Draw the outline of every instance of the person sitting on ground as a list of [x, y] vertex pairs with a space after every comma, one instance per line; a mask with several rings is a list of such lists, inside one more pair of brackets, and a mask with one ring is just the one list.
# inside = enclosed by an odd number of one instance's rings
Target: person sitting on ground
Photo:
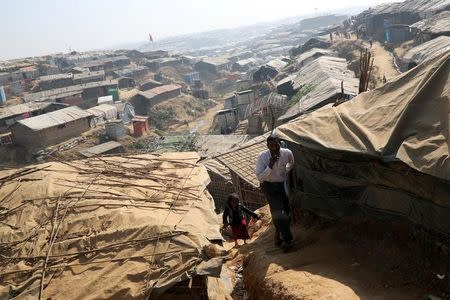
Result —
[[261, 218], [258, 215], [241, 204], [239, 202], [239, 198], [237, 194], [233, 193], [229, 195], [227, 201], [227, 205], [223, 213], [223, 229], [231, 225], [232, 232], [232, 236], [235, 242], [235, 246], [239, 246], [237, 240], [240, 239], [244, 240], [244, 244], [246, 244], [246, 240], [250, 238], [248, 233], [247, 224], [246, 214], [258, 220]]

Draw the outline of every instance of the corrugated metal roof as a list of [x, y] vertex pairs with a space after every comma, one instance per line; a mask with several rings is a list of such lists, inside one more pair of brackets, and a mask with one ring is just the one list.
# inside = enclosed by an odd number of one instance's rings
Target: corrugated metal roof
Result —
[[232, 149], [241, 145], [246, 142], [250, 138], [246, 135], [201, 135], [197, 137], [195, 144], [197, 151], [201, 157], [213, 157], [224, 153]]
[[86, 72], [75, 74], [73, 74], [73, 79], [76, 80], [85, 79], [90, 78], [103, 77], [105, 76], [105, 72], [102, 70], [98, 71], [88, 72]]
[[71, 79], [73, 76], [73, 74], [69, 73], [65, 73], [63, 74], [57, 74], [42, 76], [41, 76], [37, 79], [42, 82], [46, 81], [50, 81], [62, 79]]
[[18, 123], [31, 129], [36, 131], [64, 124], [73, 121], [89, 117], [90, 115], [89, 113], [75, 106], [71, 106], [63, 109], [51, 112], [41, 115], [18, 121]]
[[37, 68], [34, 66], [27, 66], [29, 67], [24, 67], [19, 70], [19, 71], [24, 72], [33, 72], [37, 71]]
[[254, 58], [248, 58], [246, 59], [239, 60], [234, 64], [237, 64], [241, 66], [247, 66], [245, 65], [256, 64], [257, 62], [258, 61]]
[[405, 54], [402, 60], [406, 62], [414, 62], [418, 64], [437, 56], [445, 52], [450, 51], [450, 37], [446, 36], [441, 36], [434, 39], [412, 48]]
[[326, 56], [337, 56], [337, 54], [335, 51], [328, 49], [317, 48], [313, 48], [301, 54], [300, 54], [295, 58], [297, 65], [302, 65], [304, 61], [305, 61], [313, 57]]
[[101, 104], [99, 105], [88, 109], [85, 111], [95, 116], [99, 116], [103, 114], [108, 114], [106, 113], [115, 112], [117, 115], [117, 108], [113, 105], [103, 104]]
[[450, 11], [444, 11], [440, 13], [432, 16], [426, 19], [424, 19], [411, 25], [411, 27], [412, 27], [424, 32], [429, 32], [434, 34], [438, 34], [448, 32], [450, 32]]
[[104, 65], [104, 64], [122, 60], [128, 60], [129, 62], [129, 58], [123, 55], [119, 56], [118, 56], [102, 58], [88, 62], [84, 63], [78, 65], [78, 67], [82, 67], [86, 68]]
[[345, 94], [357, 95], [359, 87], [359, 83], [358, 79], [354, 77], [354, 73], [347, 69], [347, 63], [345, 59], [335, 57], [323, 56], [318, 58], [311, 63], [304, 67], [297, 73], [287, 78], [280, 81], [279, 85], [291, 80], [296, 91], [304, 86], [310, 86], [310, 91], [304, 96], [281, 117], [279, 120], [290, 119], [318, 106], [320, 103], [341, 92], [341, 81], [343, 81]]
[[114, 71], [114, 73], [118, 76], [124, 76], [124, 77], [132, 75], [138, 72], [149, 70], [149, 68], [145, 66], [134, 66], [136, 67], [131, 67], [118, 70]]
[[106, 95], [108, 96], [103, 96], [98, 98], [98, 104], [108, 103], [112, 103], [114, 102], [113, 97], [112, 95]]
[[14, 116], [23, 114], [28, 112], [32, 112], [41, 109], [45, 108], [51, 105], [52, 104], [47, 102], [37, 103], [29, 102], [31, 103], [25, 103], [16, 105], [8, 106], [2, 109], [0, 109], [0, 119], [8, 118]]
[[225, 65], [229, 63], [230, 63], [229, 59], [224, 57], [219, 57], [220, 56], [216, 57], [207, 57], [202, 59], [201, 61], [212, 65], [219, 66]]
[[85, 68], [79, 67], [74, 67], [73, 66], [72, 71], [78, 71], [83, 73], [85, 72], [89, 72], [89, 70]]
[[107, 80], [105, 81], [92, 82], [88, 83], [75, 85], [62, 88], [55, 89], [33, 93], [28, 94], [24, 95], [25, 102], [40, 101], [45, 101], [52, 100], [66, 96], [74, 95], [82, 93], [84, 89], [98, 87], [106, 86], [117, 85], [117, 80]]
[[375, 15], [380, 14], [387, 14], [407, 12], [412, 12], [422, 14], [441, 10], [450, 5], [450, 0], [408, 0], [406, 1], [380, 5], [365, 12]]
[[147, 98], [150, 99], [157, 95], [159, 95], [170, 92], [174, 91], [181, 88], [181, 86], [174, 84], [168, 84], [170, 85], [165, 85], [158, 87], [156, 87], [147, 91], [143, 92], [139, 92], [140, 95], [142, 95]]
[[247, 110], [246, 115], [250, 115], [262, 111], [264, 107], [270, 107], [275, 117], [279, 116], [281, 110], [283, 113], [287, 107], [288, 100], [287, 96], [275, 93], [271, 93], [263, 97], [257, 98], [254, 102], [250, 104]]
[[266, 65], [275, 69], [278, 71], [279, 71], [285, 67], [288, 63], [283, 61], [282, 60], [277, 58], [272, 60], [267, 63], [266, 64]]
[[80, 151], [81, 154], [87, 157], [91, 157], [97, 155], [102, 154], [111, 150], [122, 147], [122, 144], [119, 143], [115, 141], [108, 141], [110, 142], [103, 143]]

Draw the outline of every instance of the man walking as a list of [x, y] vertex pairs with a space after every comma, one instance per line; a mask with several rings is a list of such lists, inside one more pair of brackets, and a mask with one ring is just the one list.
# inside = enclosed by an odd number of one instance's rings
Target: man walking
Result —
[[288, 149], [280, 148], [281, 143], [278, 137], [272, 135], [267, 138], [267, 150], [260, 152], [256, 167], [256, 176], [260, 182], [260, 186], [269, 204], [273, 222], [275, 227], [275, 244], [282, 247], [282, 249], [287, 250], [293, 238], [290, 229], [290, 207], [288, 198], [285, 189], [285, 184], [287, 173], [294, 167], [294, 158], [292, 152]]

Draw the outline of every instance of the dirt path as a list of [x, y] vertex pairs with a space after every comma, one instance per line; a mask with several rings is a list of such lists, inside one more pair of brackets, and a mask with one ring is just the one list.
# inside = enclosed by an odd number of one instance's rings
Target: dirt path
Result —
[[189, 122], [187, 126], [184, 124], [177, 124], [170, 127], [170, 131], [174, 133], [179, 132], [184, 132], [188, 130], [190, 131], [193, 130], [199, 134], [208, 134], [210, 127], [212, 124], [215, 115], [216, 115], [217, 111], [223, 109], [223, 103], [219, 103], [208, 110], [204, 115]]
[[[248, 258], [241, 259], [244, 270], [243, 274], [246, 290], [252, 299], [390, 299], [424, 299], [429, 295], [442, 296], [444, 281], [439, 282], [434, 274], [437, 270], [426, 270], [418, 268], [411, 263], [416, 258], [414, 248], [407, 244], [400, 248], [390, 240], [385, 238], [385, 234], [378, 236], [369, 236], [362, 230], [355, 233], [354, 226], [313, 224], [307, 226], [298, 224], [293, 226], [294, 242], [293, 247], [288, 253], [284, 253], [273, 245], [273, 231], [267, 209], [263, 217], [264, 226], [257, 233], [257, 238], [248, 245], [239, 247], [239, 253]], [[426, 272], [430, 271], [431, 277], [427, 277]]]
[[384, 48], [382, 46], [379, 42], [373, 42], [372, 48], [370, 48], [370, 44], [368, 42], [364, 42], [364, 45], [369, 48], [374, 56], [374, 67], [373, 76], [375, 80], [376, 86], [377, 87], [383, 84], [383, 76], [385, 76], [388, 81], [400, 74], [396, 68], [394, 62], [394, 58], [392, 54]]

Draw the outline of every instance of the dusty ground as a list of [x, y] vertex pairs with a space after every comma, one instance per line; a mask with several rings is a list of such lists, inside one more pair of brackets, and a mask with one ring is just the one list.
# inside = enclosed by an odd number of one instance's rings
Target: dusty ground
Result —
[[216, 105], [206, 111], [205, 114], [188, 122], [188, 124], [177, 124], [170, 127], [170, 130], [172, 133], [183, 132], [194, 130], [199, 134], [208, 134], [212, 123], [217, 111], [223, 109], [223, 103], [217, 103]]
[[375, 81], [377, 87], [383, 85], [383, 76], [385, 76], [388, 81], [400, 74], [395, 65], [394, 61], [394, 57], [392, 53], [388, 51], [378, 42], [374, 41], [371, 49], [368, 42], [364, 42], [364, 45], [370, 49], [373, 55], [374, 59], [374, 64], [373, 77]]
[[[228, 266], [236, 271], [234, 299], [245, 299], [248, 295], [250, 299], [425, 299], [430, 295], [448, 299], [449, 274], [442, 281], [436, 275], [450, 270], [449, 266], [441, 266], [450, 260], [438, 257], [423, 264], [425, 254], [418, 247], [416, 242], [409, 240], [408, 236], [392, 236], [392, 226], [383, 228], [384, 232], [379, 232], [380, 227], [368, 227], [345, 223], [335, 223], [313, 222], [309, 224], [297, 224], [293, 226], [295, 241], [290, 252], [284, 253], [273, 245], [273, 233], [267, 208], [262, 208], [263, 221], [255, 224], [261, 228], [255, 233], [250, 244], [230, 249], [230, 255], [233, 259], [228, 262]], [[242, 265], [245, 289], [240, 281], [239, 270]], [[225, 247], [233, 247], [229, 242]]]
[[[213, 107], [217, 105], [217, 103], [211, 100], [199, 99], [187, 94], [182, 95], [161, 103], [154, 106], [151, 111], [149, 116], [150, 118], [150, 126], [157, 128], [166, 132], [170, 132], [173, 130], [177, 130], [185, 132], [187, 131], [187, 124], [204, 117], [207, 112]], [[193, 126], [198, 126], [195, 124], [190, 124], [189, 128], [193, 129]], [[205, 126], [210, 125], [205, 123]]]
[[374, 41], [372, 47], [370, 47], [369, 41], [363, 40], [356, 40], [353, 36], [352, 39], [341, 39], [336, 41], [331, 48], [337, 51], [340, 57], [346, 58], [349, 62], [349, 69], [355, 71], [357, 77], [359, 74], [359, 70], [360, 48], [369, 48], [374, 58], [373, 69], [371, 76], [371, 82], [368, 88], [372, 89], [383, 85], [383, 76], [385, 76], [387, 81], [388, 81], [400, 74], [395, 64], [394, 55], [383, 47], [379, 42]]

